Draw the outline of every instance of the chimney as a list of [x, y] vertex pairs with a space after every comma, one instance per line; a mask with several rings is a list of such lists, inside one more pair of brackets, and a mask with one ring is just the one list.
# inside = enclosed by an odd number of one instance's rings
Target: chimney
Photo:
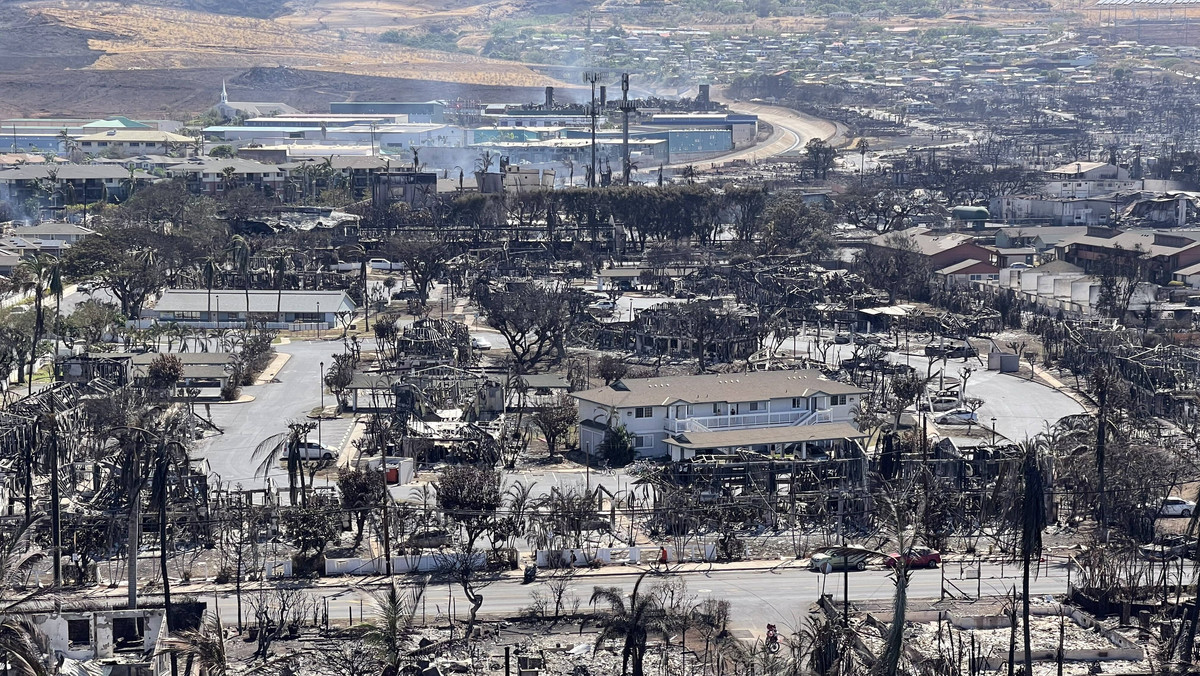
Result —
[[554, 86], [545, 86], [545, 95], [544, 108], [547, 110], [552, 110], [554, 105]]
[[599, 91], [599, 104], [600, 108], [604, 108], [606, 105], [607, 97], [607, 93], [606, 86], [601, 85]]

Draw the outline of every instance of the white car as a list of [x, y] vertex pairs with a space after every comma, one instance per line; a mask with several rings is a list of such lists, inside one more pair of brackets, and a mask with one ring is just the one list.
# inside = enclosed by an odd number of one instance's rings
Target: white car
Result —
[[492, 344], [485, 338], [475, 336], [471, 336], [471, 345], [473, 349], [484, 351], [492, 349]]
[[938, 424], [951, 425], [957, 425], [978, 424], [978, 417], [976, 413], [968, 409], [954, 409], [937, 416], [934, 421]]
[[1194, 512], [1196, 508], [1196, 503], [1177, 496], [1170, 496], [1165, 499], [1160, 508], [1159, 515], [1165, 517], [1178, 517], [1189, 518]]
[[387, 259], [379, 258], [373, 258], [369, 260], [370, 268], [375, 271], [394, 271], [403, 270], [404, 266], [402, 263], [389, 261]]
[[[337, 459], [340, 454], [338, 450], [331, 447], [319, 444], [313, 441], [303, 441], [298, 444], [297, 451], [298, 459], [302, 461], [332, 461]], [[289, 456], [289, 450], [285, 448], [281, 452], [280, 461], [286, 463]]]
[[614, 311], [617, 307], [615, 302], [610, 300], [603, 300], [593, 303], [590, 307], [593, 309], [604, 311]]

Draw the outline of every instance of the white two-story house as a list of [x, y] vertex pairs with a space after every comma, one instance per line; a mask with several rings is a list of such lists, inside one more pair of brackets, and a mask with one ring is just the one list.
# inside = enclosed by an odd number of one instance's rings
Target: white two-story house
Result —
[[852, 411], [867, 391], [854, 385], [828, 379], [817, 370], [801, 370], [665, 377], [619, 380], [608, 386], [572, 393], [579, 406], [579, 429], [581, 449], [590, 454], [598, 451], [609, 428], [623, 427], [634, 435], [634, 445], [640, 457], [670, 456], [676, 461], [694, 457], [698, 451], [744, 448], [775, 454], [788, 452], [804, 455], [810, 445], [863, 437], [851, 423]]

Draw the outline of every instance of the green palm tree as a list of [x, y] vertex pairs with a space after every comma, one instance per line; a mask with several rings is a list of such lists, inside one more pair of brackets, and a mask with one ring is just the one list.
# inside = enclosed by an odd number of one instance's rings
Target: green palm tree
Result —
[[273, 267], [275, 268], [276, 276], [277, 304], [276, 316], [277, 321], [281, 321], [282, 313], [282, 293], [285, 283], [285, 276], [288, 270], [294, 267], [292, 256], [294, 252], [292, 250], [284, 248], [285, 249], [278, 249], [272, 259]]
[[63, 292], [62, 278], [58, 259], [48, 254], [41, 253], [20, 262], [14, 277], [18, 291], [32, 295], [35, 315], [30, 359], [28, 367], [29, 383], [29, 391], [32, 392], [33, 380], [33, 371], [37, 356], [36, 351], [45, 329], [44, 298], [49, 292], [56, 298], [56, 310], [60, 303]]
[[236, 272], [242, 277], [246, 302], [246, 328], [247, 332], [251, 331], [252, 324], [250, 310], [250, 293], [251, 261], [253, 254], [253, 249], [248, 239], [241, 235], [234, 235], [229, 242], [228, 249]]
[[226, 166], [221, 171], [221, 182], [225, 191], [231, 191], [237, 188], [237, 171], [235, 167], [231, 166]]
[[597, 649], [607, 640], [618, 638], [623, 639], [622, 658], [622, 676], [628, 676], [632, 667], [632, 676], [644, 676], [644, 661], [648, 637], [652, 632], [665, 630], [666, 618], [657, 594], [641, 592], [640, 586], [646, 575], [642, 572], [627, 599], [619, 587], [595, 587], [590, 600], [591, 604], [602, 603], [608, 605], [609, 609], [596, 640]]
[[296, 505], [298, 496], [301, 504], [307, 504], [307, 492], [304, 482], [304, 460], [299, 451], [301, 442], [306, 441], [308, 434], [318, 427], [316, 423], [305, 421], [293, 421], [288, 423], [288, 430], [271, 436], [265, 439], [256, 446], [252, 454], [252, 462], [258, 462], [255, 472], [256, 477], [266, 477], [280, 458], [285, 459], [288, 476], [289, 497], [291, 504]]
[[124, 191], [126, 201], [132, 198], [137, 187], [136, 167], [131, 163], [127, 168], [129, 173], [128, 176], [121, 181], [121, 186]]
[[217, 277], [221, 270], [223, 259], [213, 255], [209, 255], [201, 262], [200, 271], [205, 283], [207, 306], [207, 319], [212, 322], [212, 293]]

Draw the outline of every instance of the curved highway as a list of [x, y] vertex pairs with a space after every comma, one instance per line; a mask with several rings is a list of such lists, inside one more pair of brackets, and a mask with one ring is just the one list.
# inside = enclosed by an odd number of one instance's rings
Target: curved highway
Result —
[[755, 115], [772, 126], [773, 130], [770, 136], [763, 142], [722, 155], [703, 160], [670, 164], [665, 167], [677, 169], [690, 164], [700, 169], [708, 165], [726, 163], [737, 160], [743, 160], [753, 163], [786, 154], [801, 151], [811, 138], [820, 138], [836, 146], [845, 139], [845, 128], [838, 123], [808, 115], [785, 107], [758, 103], [724, 101], [731, 112]]

